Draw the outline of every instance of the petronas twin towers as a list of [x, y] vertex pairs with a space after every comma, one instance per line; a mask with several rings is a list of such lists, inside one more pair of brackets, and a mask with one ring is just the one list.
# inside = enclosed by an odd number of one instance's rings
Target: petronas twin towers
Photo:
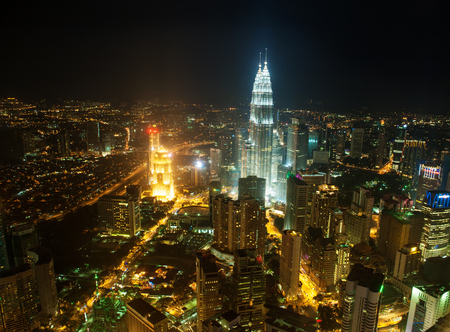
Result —
[[272, 168], [273, 124], [273, 95], [271, 81], [269, 71], [267, 65], [267, 49], [263, 69], [260, 62], [253, 87], [250, 112], [249, 131], [249, 139], [246, 143], [245, 160], [243, 164], [244, 168], [243, 176], [255, 175], [258, 177], [266, 179], [266, 193], [270, 189]]

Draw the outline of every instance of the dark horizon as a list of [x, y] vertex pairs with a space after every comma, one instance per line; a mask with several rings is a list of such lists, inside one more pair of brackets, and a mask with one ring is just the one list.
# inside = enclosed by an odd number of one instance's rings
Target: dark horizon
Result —
[[203, 103], [225, 106], [249, 105], [253, 81], [258, 67], [259, 53], [268, 47], [268, 63], [273, 85], [275, 108], [302, 108], [308, 102], [330, 111], [344, 111], [366, 107], [375, 111], [410, 110], [446, 114], [450, 105], [449, 23], [445, 19], [443, 1], [428, 3], [417, 1], [405, 6], [363, 2], [351, 5], [340, 3], [301, 4], [293, 3], [278, 5], [267, 2], [256, 5], [249, 3], [225, 6], [217, 4], [133, 4], [126, 7], [110, 3], [78, 2], [47, 7], [37, 3], [24, 7], [12, 4], [7, 18], [1, 22], [5, 51], [1, 53], [2, 75], [0, 87], [1, 97], [14, 97], [25, 100], [47, 98], [90, 100], [126, 100], [141, 99], [180, 100], [190, 103]]

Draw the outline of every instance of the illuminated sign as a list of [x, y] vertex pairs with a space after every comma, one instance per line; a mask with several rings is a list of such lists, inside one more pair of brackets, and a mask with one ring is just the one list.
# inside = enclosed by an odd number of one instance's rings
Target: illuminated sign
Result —
[[433, 179], [438, 179], [440, 178], [441, 168], [440, 166], [435, 166], [437, 167], [431, 166], [426, 166], [422, 164], [421, 164], [419, 168], [419, 177], [422, 173], [423, 175], [423, 177]]
[[427, 191], [426, 198], [428, 202], [427, 206], [434, 208], [450, 208], [450, 192], [439, 192]]
[[156, 128], [149, 128], [148, 131], [149, 134], [155, 134], [159, 132], [160, 131]]

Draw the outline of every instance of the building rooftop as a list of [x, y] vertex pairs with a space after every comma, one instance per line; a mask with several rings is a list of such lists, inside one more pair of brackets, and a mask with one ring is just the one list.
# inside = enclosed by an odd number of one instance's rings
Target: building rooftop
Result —
[[348, 281], [358, 281], [358, 285], [369, 288], [373, 292], [380, 292], [384, 281], [384, 275], [380, 273], [374, 273], [374, 270], [370, 268], [365, 267], [359, 263], [354, 265], [352, 269], [347, 278]]
[[153, 324], [156, 324], [161, 321], [167, 318], [166, 317], [166, 316], [160, 312], [141, 298], [139, 298], [131, 301], [126, 305], [130, 307], [137, 312], [143, 317]]

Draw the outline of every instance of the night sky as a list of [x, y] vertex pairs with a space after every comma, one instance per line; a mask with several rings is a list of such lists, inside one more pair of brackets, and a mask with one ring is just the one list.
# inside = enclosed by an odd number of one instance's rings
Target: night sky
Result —
[[[444, 113], [450, 111], [450, 21], [446, 1], [407, 1], [394, 5], [378, 1], [351, 1], [266, 2], [244, 1], [186, 1], [182, 2], [150, 1], [145, 2], [61, 1], [56, 5], [41, 1], [15, 2], [3, 7], [1, 20], [0, 79], [0, 97], [15, 97], [25, 100], [44, 98], [87, 99], [95, 101], [137, 99], [181, 100], [196, 103], [211, 103], [222, 106], [235, 106], [249, 103], [253, 81], [257, 70], [259, 53], [267, 47], [276, 108], [314, 108], [320, 101], [322, 109], [332, 111], [366, 108], [381, 111], [405, 109]], [[313, 105], [305, 104], [312, 99]]]

